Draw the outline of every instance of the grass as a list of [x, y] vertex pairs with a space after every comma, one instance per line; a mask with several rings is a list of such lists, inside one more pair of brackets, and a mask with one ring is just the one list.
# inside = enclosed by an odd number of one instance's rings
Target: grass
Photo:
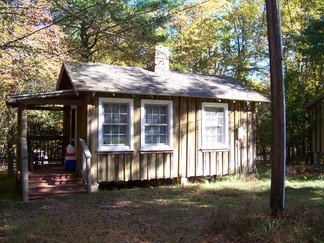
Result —
[[257, 178], [253, 176], [230, 176], [219, 179], [214, 182], [202, 184], [194, 183], [183, 186], [177, 185], [149, 188], [102, 191], [88, 195], [78, 195], [55, 199], [46, 199], [24, 203], [19, 200], [18, 193], [14, 191], [13, 181], [4, 176], [0, 176], [0, 242], [324, 242], [324, 182], [323, 173], [309, 176], [301, 175], [288, 176], [286, 184], [287, 207], [276, 220], [271, 219], [269, 205], [270, 182], [268, 169], [263, 167]]

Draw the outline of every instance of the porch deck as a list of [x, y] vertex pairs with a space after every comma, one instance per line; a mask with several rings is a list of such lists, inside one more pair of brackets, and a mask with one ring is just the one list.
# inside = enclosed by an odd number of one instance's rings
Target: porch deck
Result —
[[49, 197], [53, 197], [70, 195], [78, 193], [87, 193], [83, 180], [77, 173], [73, 172], [68, 172], [57, 170], [59, 171], [37, 171], [29, 172], [29, 199], [31, 200], [44, 198]]

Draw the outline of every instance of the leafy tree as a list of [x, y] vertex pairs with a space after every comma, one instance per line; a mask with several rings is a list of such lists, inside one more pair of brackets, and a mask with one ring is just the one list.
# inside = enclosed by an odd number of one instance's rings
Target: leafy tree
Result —
[[13, 151], [15, 140], [14, 136], [16, 127], [15, 120], [15, 111], [6, 107], [5, 101], [5, 97], [14, 93], [31, 93], [53, 89], [62, 60], [67, 59], [65, 47], [61, 45], [64, 35], [57, 26], [52, 25], [52, 16], [49, 10], [50, 6], [50, 2], [45, 0], [32, 1], [24, 0], [16, 0], [14, 1], [0, 1], [0, 30], [2, 37], [0, 40], [0, 58], [1, 56], [0, 69], [0, 136], [2, 143], [7, 143], [7, 157], [13, 158]]
[[251, 79], [252, 74], [257, 73], [261, 77], [263, 74], [267, 51], [263, 1], [208, 1], [194, 7], [185, 12], [181, 12], [174, 20], [174, 35], [171, 42], [173, 47], [173, 64], [176, 69], [194, 72], [231, 76], [245, 83]]
[[[264, 1], [207, 1], [200, 4], [194, 5], [186, 11], [179, 12], [173, 19], [172, 26], [172, 34], [169, 41], [172, 48], [172, 64], [174, 69], [186, 72], [196, 72], [206, 74], [231, 76], [243, 82], [268, 97], [270, 96], [270, 90], [268, 77], [267, 58], [267, 47], [264, 8]], [[269, 104], [263, 104], [258, 107], [258, 131], [257, 135], [258, 149], [265, 159], [270, 150], [271, 140], [271, 121]]]
[[70, 52], [75, 60], [84, 61], [111, 63], [117, 63], [121, 64], [147, 66], [149, 62], [149, 51], [153, 45], [160, 41], [164, 40], [165, 36], [159, 34], [158, 27], [162, 26], [170, 17], [172, 12], [182, 1], [163, 0], [163, 1], [152, 0], [148, 1], [124, 1], [120, 0], [114, 1], [80, 0], [74, 0], [70, 1], [62, 0], [55, 0], [55, 8], [53, 12], [65, 32], [68, 36], [67, 41]]
[[308, 154], [310, 144], [309, 139], [309, 123], [308, 114], [305, 105], [318, 95], [323, 93], [323, 22], [321, 18], [323, 15], [323, 2], [318, 0], [308, 1], [295, 0], [293, 1], [284, 1], [282, 6], [283, 12], [283, 29], [285, 48], [284, 56], [285, 60], [286, 92], [287, 137], [287, 154], [288, 162], [304, 162], [309, 160]]

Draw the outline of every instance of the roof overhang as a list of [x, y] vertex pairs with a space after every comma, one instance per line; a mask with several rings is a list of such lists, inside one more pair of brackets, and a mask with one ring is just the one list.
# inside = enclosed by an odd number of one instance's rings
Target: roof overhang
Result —
[[74, 90], [61, 90], [59, 91], [49, 92], [45, 92], [33, 94], [24, 94], [14, 95], [8, 96], [6, 102], [7, 106], [14, 107], [18, 107], [23, 104], [27, 106], [28, 109], [49, 110], [59, 110], [59, 105], [63, 106], [64, 105], [82, 105], [83, 103], [81, 99], [78, 95]]
[[73, 89], [77, 92], [99, 92], [119, 94], [144, 95], [157, 96], [182, 97], [188, 97], [211, 98], [225, 100], [238, 100], [256, 102], [270, 102], [270, 100], [257, 92], [230, 77], [198, 74], [187, 74], [174, 71], [169, 71], [161, 75], [145, 69], [133, 67], [110, 65], [95, 63], [64, 63], [60, 83], [57, 89]]
[[313, 100], [307, 104], [305, 106], [306, 109], [309, 109], [315, 104], [324, 98], [324, 94], [321, 95], [317, 97]]

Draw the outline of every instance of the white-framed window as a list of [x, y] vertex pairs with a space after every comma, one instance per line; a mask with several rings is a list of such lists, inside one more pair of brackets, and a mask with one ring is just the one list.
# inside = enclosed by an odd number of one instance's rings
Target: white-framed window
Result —
[[202, 105], [202, 149], [229, 149], [228, 136], [228, 103], [215, 103], [203, 102]]
[[129, 150], [133, 149], [133, 112], [134, 110], [133, 99], [115, 98], [99, 98], [99, 102], [98, 137], [98, 147], [99, 151], [118, 151]]
[[141, 150], [168, 150], [172, 149], [172, 144], [173, 124], [172, 120], [173, 116], [172, 114], [173, 104], [171, 100], [142, 100], [141, 103]]

